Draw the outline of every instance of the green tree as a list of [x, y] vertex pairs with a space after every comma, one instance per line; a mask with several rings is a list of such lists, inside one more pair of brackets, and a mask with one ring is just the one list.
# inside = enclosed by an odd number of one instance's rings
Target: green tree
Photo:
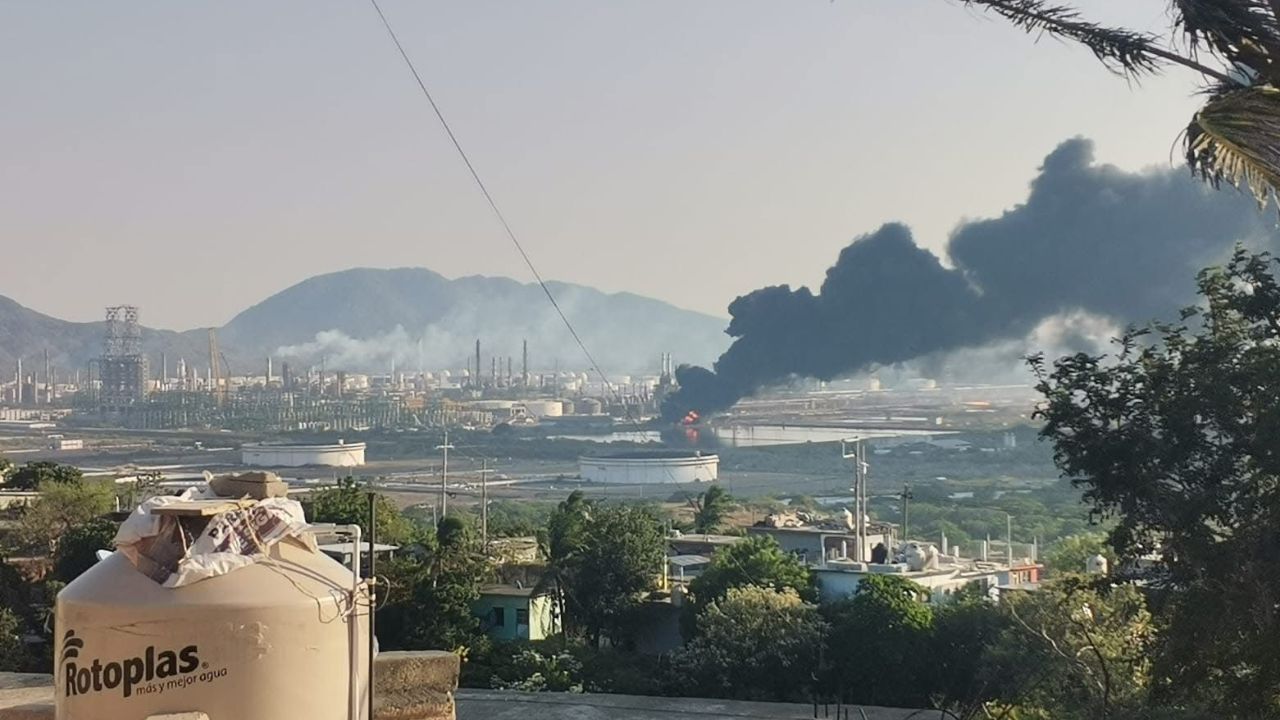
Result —
[[1044, 583], [1038, 592], [1016, 593], [1001, 602], [1009, 623], [989, 649], [989, 672], [1005, 681], [1006, 702], [1026, 714], [1036, 713], [1066, 720], [1086, 720], [1140, 716], [1148, 706], [1148, 695], [1151, 679], [1151, 651], [1155, 636], [1154, 625], [1143, 595], [1134, 585], [1097, 585], [1077, 574]]
[[[357, 524], [366, 538], [369, 530], [368, 523], [369, 512], [368, 493], [373, 492], [351, 475], [338, 480], [337, 485], [313, 493], [309, 500], [303, 502], [307, 517], [315, 523]], [[411, 523], [404, 517], [391, 499], [381, 494], [376, 494], [377, 542], [393, 544], [404, 544], [414, 539], [414, 529]]]
[[655, 588], [665, 557], [665, 545], [659, 520], [644, 509], [627, 506], [610, 506], [596, 509], [591, 513], [582, 545], [571, 565], [571, 580], [568, 595], [567, 609], [595, 646], [603, 636], [617, 643], [630, 641], [627, 627], [631, 614], [638, 606], [641, 594]]
[[22, 639], [23, 625], [20, 619], [8, 608], [0, 607], [0, 672], [24, 672], [28, 670], [28, 655]]
[[575, 576], [581, 561], [581, 552], [586, 543], [587, 529], [590, 522], [592, 505], [582, 492], [575, 490], [557, 506], [548, 519], [546, 531], [541, 536], [542, 553], [548, 558], [547, 567], [536, 588], [541, 591], [551, 591], [555, 604], [555, 613], [560, 620], [566, 633], [576, 635], [582, 630], [577, 624], [580, 613], [568, 611], [569, 595], [574, 585]]
[[1055, 573], [1079, 574], [1085, 572], [1088, 559], [1100, 554], [1107, 558], [1110, 565], [1114, 567], [1116, 560], [1114, 551], [1108, 546], [1105, 534], [1093, 532], [1070, 535], [1059, 540], [1051, 546], [1045, 558], [1046, 567]]
[[962, 718], [979, 717], [988, 701], [1003, 692], [1003, 675], [989, 671], [988, 652], [1009, 625], [1007, 614], [989, 600], [983, 587], [977, 583], [972, 583], [953, 595], [951, 601], [936, 608], [928, 655], [931, 660], [932, 672], [921, 680], [928, 684], [931, 704]]
[[696, 533], [714, 533], [722, 524], [726, 516], [732, 507], [732, 502], [728, 493], [721, 486], [714, 485], [705, 492], [699, 495], [693, 503], [694, 507], [693, 528]]
[[809, 698], [827, 628], [814, 606], [804, 602], [795, 590], [748, 586], [730, 588], [723, 597], [710, 603], [697, 618], [698, 630], [696, 638], [672, 654], [670, 664], [673, 688], [683, 694], [756, 700], [801, 701]]
[[1212, 699], [1226, 715], [1265, 716], [1280, 713], [1280, 617], [1273, 602], [1280, 593], [1280, 494], [1280, 456], [1277, 434], [1280, 424], [1280, 296], [1270, 257], [1238, 250], [1225, 268], [1205, 270], [1198, 278], [1204, 307], [1186, 310], [1180, 323], [1126, 332], [1113, 359], [1079, 354], [1058, 360], [1050, 371], [1033, 358], [1044, 400], [1039, 416], [1045, 421], [1042, 435], [1054, 443], [1056, 464], [1083, 492], [1095, 515], [1116, 520], [1108, 540], [1122, 561], [1157, 552], [1162, 559], [1160, 575], [1154, 579], [1164, 626], [1156, 673], [1160, 697], [1187, 702]]
[[473, 613], [472, 606], [479, 597], [480, 586], [490, 578], [491, 569], [471, 528], [457, 518], [449, 517], [441, 521], [434, 536], [424, 538], [424, 558], [401, 556], [379, 569], [385, 572], [385, 606], [378, 614], [378, 633], [380, 645], [388, 649], [438, 649], [453, 650], [468, 647], [481, 637], [479, 621]]
[[6, 484], [12, 489], [25, 490], [35, 490], [45, 483], [74, 483], [83, 480], [83, 474], [78, 468], [49, 461], [34, 461], [10, 470]]
[[84, 525], [104, 515], [113, 509], [115, 501], [114, 484], [108, 481], [85, 480], [67, 481], [45, 480], [38, 486], [39, 496], [30, 506], [23, 509], [19, 521], [19, 526], [15, 535], [21, 547], [32, 552], [55, 554], [62, 538], [73, 529]]
[[804, 600], [816, 600], [816, 591], [809, 569], [794, 556], [785, 552], [772, 537], [765, 535], [753, 535], [717, 552], [706, 570], [690, 583], [691, 607], [700, 608], [724, 597], [731, 588], [752, 585], [780, 590], [787, 588], [795, 589]]
[[849, 598], [823, 607], [823, 613], [831, 628], [826, 683], [828, 692], [847, 701], [864, 704], [906, 707], [929, 707], [930, 683], [921, 680], [931, 676], [932, 659], [929, 653], [934, 621], [932, 609], [922, 601], [926, 594], [925, 589], [907, 579], [890, 575], [868, 575], [862, 579], [855, 593]]
[[1107, 27], [1085, 20], [1076, 8], [1043, 0], [962, 0], [964, 5], [982, 7], [1035, 34], [1044, 34], [1082, 43], [1109, 68], [1134, 80], [1174, 65], [1190, 70], [1209, 81], [1205, 104], [1195, 113], [1183, 134], [1185, 157], [1193, 171], [1217, 187], [1223, 181], [1252, 191], [1262, 206], [1280, 188], [1280, 145], [1273, 140], [1280, 132], [1280, 3], [1269, 0], [1169, 0], [1170, 26], [1179, 37], [1166, 37], [1127, 28]]
[[72, 527], [60, 538], [54, 555], [53, 578], [64, 583], [69, 583], [85, 571], [98, 562], [97, 554], [98, 550], [111, 550], [118, 527], [117, 523], [105, 517], [98, 517]]
[[7, 484], [10, 476], [14, 470], [14, 466], [12, 462], [3, 456], [0, 456], [0, 484]]

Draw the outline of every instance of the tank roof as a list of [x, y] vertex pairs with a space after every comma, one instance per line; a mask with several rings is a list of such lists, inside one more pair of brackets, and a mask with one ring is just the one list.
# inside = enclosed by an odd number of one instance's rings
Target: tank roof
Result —
[[601, 455], [583, 456], [588, 460], [668, 460], [705, 458], [710, 459], [718, 457], [713, 453], [708, 454], [690, 450], [647, 450], [643, 451], [626, 451]]

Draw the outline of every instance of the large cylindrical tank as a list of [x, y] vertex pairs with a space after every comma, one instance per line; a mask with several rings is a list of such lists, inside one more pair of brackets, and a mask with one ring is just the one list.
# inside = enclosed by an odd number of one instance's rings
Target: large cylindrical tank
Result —
[[314, 553], [289, 539], [273, 545], [267, 560], [179, 588], [168, 589], [147, 578], [119, 551], [104, 559], [67, 586], [56, 598], [55, 699], [57, 720], [141, 720], [157, 714], [201, 712], [216, 720], [277, 720], [282, 717], [315, 720], [349, 720], [353, 677], [357, 678], [358, 719], [367, 720], [367, 598], [362, 594], [351, 614], [351, 571], [321, 553]]
[[547, 417], [559, 417], [563, 415], [564, 406], [560, 400], [553, 400], [538, 399], [525, 401], [524, 405], [528, 413], [540, 418]]

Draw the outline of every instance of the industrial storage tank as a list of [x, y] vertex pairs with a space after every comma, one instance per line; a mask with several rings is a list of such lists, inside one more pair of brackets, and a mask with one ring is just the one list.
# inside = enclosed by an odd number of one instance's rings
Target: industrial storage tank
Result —
[[523, 403], [527, 413], [540, 418], [547, 417], [561, 417], [564, 412], [564, 406], [562, 400], [547, 400], [539, 399], [537, 400], [528, 400]]
[[593, 398], [586, 398], [579, 403], [579, 410], [581, 414], [590, 415], [598, 415], [602, 414], [603, 406], [600, 400]]
[[704, 454], [698, 451], [637, 451], [598, 456], [583, 456], [579, 458], [579, 473], [582, 480], [590, 482], [626, 484], [649, 484], [711, 482], [718, 480], [718, 456], [714, 454]]
[[335, 444], [246, 443], [241, 446], [241, 461], [243, 465], [262, 467], [294, 467], [317, 466], [348, 467], [363, 466], [365, 462], [366, 443], [360, 442], [347, 443], [342, 439]]
[[94, 566], [62, 590], [56, 601], [55, 698], [57, 720], [143, 720], [154, 715], [200, 712], [215, 720], [278, 720], [285, 717], [312, 720], [367, 719], [368, 637], [368, 601], [362, 589], [352, 607], [352, 571], [290, 538], [271, 545], [266, 557], [229, 573], [170, 589], [147, 577], [119, 550]]

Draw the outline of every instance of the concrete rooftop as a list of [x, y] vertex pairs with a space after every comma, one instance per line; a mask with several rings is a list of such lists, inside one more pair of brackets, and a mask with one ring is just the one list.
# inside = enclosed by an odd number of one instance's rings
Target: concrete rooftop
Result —
[[[682, 698], [612, 695], [553, 693], [522, 693], [518, 692], [459, 689], [456, 695], [457, 720], [671, 720], [675, 718], [738, 718], [762, 720], [804, 720], [813, 718], [813, 707], [807, 705]], [[903, 720], [921, 715], [920, 711], [863, 706], [861, 715], [856, 707], [847, 706], [849, 720]], [[830, 708], [830, 718], [835, 718], [836, 708], [833, 704]], [[824, 717], [819, 706], [819, 718]]]

